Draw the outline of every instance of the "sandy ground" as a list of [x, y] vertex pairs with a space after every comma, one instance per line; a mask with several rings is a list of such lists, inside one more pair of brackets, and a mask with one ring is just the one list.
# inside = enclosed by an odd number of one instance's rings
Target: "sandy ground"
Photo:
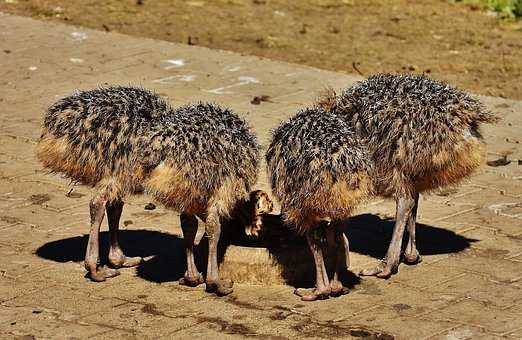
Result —
[[385, 0], [365, 1], [343, 0], [307, 0], [297, 1], [275, 0], [216, 0], [212, 1], [148, 0], [116, 0], [96, 1], [74, 0], [0, 0], [0, 11], [88, 27], [100, 30], [121, 32], [132, 35], [235, 51], [243, 54], [262, 56], [342, 72], [366, 75], [377, 72], [424, 72], [480, 94], [517, 99], [522, 99], [522, 23], [500, 20], [490, 14], [459, 2], [439, 0], [414, 1], [410, 0]]

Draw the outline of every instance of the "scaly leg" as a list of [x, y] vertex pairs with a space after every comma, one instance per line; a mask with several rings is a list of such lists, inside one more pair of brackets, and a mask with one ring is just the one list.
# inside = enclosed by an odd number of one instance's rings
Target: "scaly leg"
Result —
[[409, 235], [409, 239], [404, 255], [404, 262], [407, 264], [416, 264], [422, 262], [422, 259], [417, 249], [416, 244], [416, 233], [415, 235], [416, 227], [416, 219], [418, 204], [419, 196], [418, 192], [414, 194], [415, 203], [407, 222], [407, 230]]
[[321, 242], [314, 235], [314, 228], [306, 233], [306, 237], [311, 251], [313, 255], [316, 269], [316, 284], [315, 288], [311, 289], [298, 288], [294, 292], [296, 295], [300, 296], [302, 301], [313, 301], [319, 299], [324, 299], [328, 298], [331, 292], [330, 284], [322, 253]]
[[203, 276], [197, 269], [194, 258], [194, 244], [198, 228], [198, 222], [196, 216], [188, 214], [182, 213], [180, 217], [181, 226], [183, 234], [184, 242], [186, 253], [187, 267], [187, 271], [185, 272], [184, 277], [179, 280], [179, 284], [195, 287], [204, 282]]
[[331, 291], [330, 296], [337, 297], [348, 293], [349, 292], [348, 288], [344, 287], [340, 279], [340, 275], [348, 269], [349, 265], [349, 242], [347, 238], [341, 230], [342, 225], [337, 223], [332, 223], [330, 227], [327, 230], [327, 237], [329, 245], [334, 250], [336, 258], [334, 275], [330, 283]]
[[118, 237], [119, 223], [124, 203], [121, 201], [117, 201], [113, 202], [106, 202], [106, 209], [108, 221], [110, 237], [110, 241], [109, 260], [110, 264], [115, 268], [128, 267], [132, 267], [136, 266], [144, 260], [140, 257], [129, 257], [125, 256], [120, 246], [118, 241]]
[[406, 224], [411, 214], [415, 204], [415, 200], [413, 196], [409, 196], [407, 197], [400, 197], [397, 199], [396, 210], [396, 219], [392, 239], [389, 246], [386, 257], [381, 262], [379, 265], [373, 268], [362, 270], [359, 275], [366, 276], [376, 276], [382, 278], [388, 278], [397, 272], [400, 259], [402, 240]]
[[217, 258], [218, 244], [221, 233], [221, 225], [220, 216], [214, 208], [211, 208], [205, 220], [206, 226], [206, 232], [209, 243], [209, 248], [206, 283], [206, 291], [209, 292], [214, 293], [219, 296], [223, 296], [232, 293], [233, 282], [228, 280], [219, 279], [219, 271]]
[[93, 197], [90, 203], [90, 232], [85, 258], [85, 267], [89, 273], [88, 275], [92, 281], [99, 282], [105, 281], [108, 278], [119, 275], [119, 271], [104, 266], [99, 268], [99, 230], [105, 214], [105, 206], [107, 202], [106, 197], [104, 193], [100, 193]]
[[347, 237], [344, 233], [343, 234], [341, 231], [343, 240], [345, 255], [344, 253], [345, 260], [344, 264], [345, 264], [347, 270], [349, 270], [351, 264], [349, 251], [350, 253], [349, 241]]

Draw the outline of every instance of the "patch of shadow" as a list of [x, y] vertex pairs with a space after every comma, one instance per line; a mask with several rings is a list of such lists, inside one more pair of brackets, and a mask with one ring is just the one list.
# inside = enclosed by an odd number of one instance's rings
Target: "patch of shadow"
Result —
[[[125, 255], [132, 257], [138, 256], [149, 259], [139, 264], [136, 268], [137, 275], [145, 280], [158, 283], [177, 281], [183, 276], [186, 270], [186, 259], [183, 239], [176, 235], [163, 232], [147, 230], [119, 230], [118, 239]], [[79, 262], [84, 260], [89, 235], [86, 235], [68, 238], [49, 242], [38, 248], [35, 253], [40, 257], [58, 262]], [[195, 245], [194, 250], [196, 265], [205, 276], [208, 254], [208, 239], [204, 236], [199, 244]], [[108, 264], [109, 238], [109, 232], [101, 232], [99, 240], [100, 248], [100, 265]], [[220, 241], [218, 248], [218, 262], [222, 264], [228, 243]], [[237, 302], [245, 307], [247, 303]]]
[[[288, 284], [301, 287], [314, 287], [315, 270], [314, 261], [305, 239], [283, 224], [281, 216], [271, 215], [262, 221], [266, 224], [259, 239], [253, 240], [244, 235], [244, 226], [233, 221], [225, 222], [218, 250], [218, 263], [223, 262], [227, 247], [231, 244], [247, 247], [266, 247], [274, 263], [280, 266], [282, 277]], [[120, 244], [127, 256], [138, 256], [149, 259], [141, 263], [137, 268], [138, 276], [152, 282], [158, 283], [176, 281], [181, 278], [186, 270], [186, 259], [182, 237], [163, 232], [146, 230], [119, 230], [119, 238]], [[387, 251], [394, 225], [393, 219], [384, 219], [376, 215], [364, 214], [349, 219], [343, 226], [343, 231], [348, 235], [351, 251], [381, 259]], [[458, 235], [451, 231], [422, 224], [417, 224], [417, 242], [421, 255], [456, 253], [468, 248], [474, 240]], [[47, 242], [36, 250], [36, 254], [41, 257], [59, 262], [83, 261], [88, 239], [88, 235]], [[194, 250], [197, 267], [205, 274], [208, 254], [208, 239], [204, 236]], [[102, 265], [109, 263], [107, 258], [109, 241], [108, 232], [101, 232], [100, 237], [100, 260]], [[361, 279], [351, 271], [346, 271], [340, 277], [346, 288], [353, 288], [361, 283]], [[249, 303], [232, 299], [228, 302], [250, 310], [261, 308]], [[362, 290], [367, 294], [373, 295], [380, 294], [380, 290], [370, 285], [363, 284]], [[334, 256], [329, 256], [329, 249], [324, 249], [327, 256], [327, 270], [332, 273]], [[164, 215], [165, 213], [144, 212], [143, 213]], [[4, 222], [8, 217], [0, 217]]]
[[[186, 270], [186, 257], [184, 248], [183, 239], [176, 236], [167, 234], [170, 237], [170, 241], [163, 240], [163, 245], [150, 242], [151, 248], [155, 249], [156, 255], [152, 258], [140, 264], [137, 268], [137, 272], [138, 276], [147, 280], [158, 283], [177, 281], [183, 276]], [[208, 259], [208, 237], [203, 237], [199, 243], [194, 246], [194, 255], [196, 266], [205, 277]], [[224, 261], [224, 257], [228, 244], [220, 240], [218, 247], [218, 265]]]
[[[120, 230], [118, 236], [119, 242], [126, 255], [131, 257], [138, 256], [145, 258], [152, 257], [148, 260], [141, 263], [137, 268], [138, 276], [153, 282], [162, 282], [175, 281], [182, 277], [186, 269], [186, 264], [183, 240], [179, 237], [175, 235], [158, 231], [142, 230]], [[36, 254], [41, 257], [46, 259], [64, 263], [69, 261], [78, 262], [83, 261], [88, 240], [88, 235], [84, 235], [49, 242], [43, 245], [36, 250]], [[109, 236], [109, 232], [100, 232], [100, 261], [102, 265], [108, 264]]]
[[[267, 214], [263, 216], [263, 227], [258, 238], [247, 237], [244, 232], [245, 227], [235, 221], [229, 221], [223, 230], [223, 242], [246, 247], [263, 247], [267, 249], [274, 264], [278, 266], [282, 277], [287, 284], [295, 286], [309, 288], [314, 287], [315, 283], [315, 267], [313, 258], [306, 240], [304, 236], [300, 235], [292, 228], [284, 224], [281, 215]], [[345, 271], [341, 274], [340, 278], [344, 286], [348, 288], [352, 288], [361, 281], [359, 277], [349, 271]], [[323, 250], [327, 269], [330, 276], [332, 276], [335, 266], [335, 257], [331, 250], [324, 245]]]
[[29, 197], [29, 200], [32, 204], [39, 205], [51, 200], [51, 197], [47, 194], [34, 194]]
[[[344, 223], [343, 229], [350, 242], [350, 251], [380, 259], [384, 257], [388, 248], [391, 238], [395, 222], [394, 218], [384, 218], [377, 215], [369, 214], [363, 214], [352, 217]], [[421, 255], [435, 255], [442, 254], [457, 253], [469, 248], [472, 243], [477, 241], [476, 239], [468, 238], [449, 230], [420, 223], [416, 223], [416, 232], [417, 246]], [[407, 244], [407, 232], [404, 236], [403, 246]]]
[[[281, 215], [263, 215], [263, 228], [258, 239], [253, 239], [243, 236], [243, 227], [239, 225], [227, 226], [222, 235], [224, 239], [230, 238], [230, 243], [247, 247], [267, 247], [273, 262], [280, 267], [282, 276], [287, 284], [302, 287], [313, 287], [315, 283], [315, 270], [314, 261], [304, 236], [299, 235], [290, 227], [284, 224]], [[367, 255], [377, 259], [382, 259], [386, 253], [390, 242], [395, 222], [393, 218], [385, 218], [372, 214], [362, 214], [353, 217], [343, 223], [342, 228], [349, 240], [351, 252]], [[416, 232], [418, 248], [421, 255], [429, 255], [457, 253], [467, 249], [475, 239], [467, 238], [452, 231], [420, 223], [417, 223]], [[345, 271], [341, 277], [344, 286], [350, 289], [355, 288], [361, 283], [361, 279], [350, 271]], [[326, 246], [323, 250], [325, 257], [327, 270], [331, 275], [335, 257]], [[363, 289], [365, 294], [375, 295], [382, 294], [377, 287], [365, 286]], [[403, 237], [407, 238], [407, 232]], [[404, 241], [404, 246], [408, 243]]]

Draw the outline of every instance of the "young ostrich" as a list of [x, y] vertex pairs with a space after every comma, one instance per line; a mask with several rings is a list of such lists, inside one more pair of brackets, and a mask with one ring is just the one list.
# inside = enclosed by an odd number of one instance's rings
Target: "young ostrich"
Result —
[[406, 227], [410, 238], [404, 254], [404, 262], [412, 264], [422, 261], [416, 246], [415, 230], [419, 193], [458, 183], [483, 163], [485, 156], [485, 144], [479, 129], [481, 123], [493, 123], [498, 119], [476, 99], [463, 92], [440, 81], [432, 80], [422, 75], [401, 75], [379, 74], [357, 83], [337, 97], [334, 93], [319, 103], [325, 110], [339, 116], [355, 130], [358, 143], [367, 145], [374, 172], [372, 176], [374, 194], [386, 197], [394, 197], [397, 203], [395, 227], [386, 257], [377, 267], [363, 270], [360, 275], [375, 275], [379, 277], [386, 278], [397, 272], [400, 259], [402, 238]]
[[[259, 148], [255, 137], [244, 121], [231, 111], [212, 104], [200, 103], [173, 109], [159, 96], [140, 88], [115, 86], [80, 92], [60, 100], [49, 108], [45, 115], [42, 134], [37, 147], [37, 156], [44, 166], [54, 172], [61, 173], [74, 180], [94, 187], [94, 194], [90, 203], [91, 227], [85, 259], [85, 266], [92, 281], [100, 281], [118, 275], [118, 270], [99, 265], [99, 230], [106, 210], [110, 234], [109, 262], [114, 268], [135, 266], [143, 260], [139, 257], [126, 257], [118, 243], [117, 234], [125, 196], [144, 190], [165, 206], [180, 212], [187, 258], [187, 271], [180, 283], [193, 286], [204, 282], [195, 265], [193, 247], [198, 225], [197, 216], [205, 222], [209, 245], [206, 290], [223, 296], [232, 292], [232, 283], [218, 277], [217, 246], [221, 231], [221, 220], [228, 217], [233, 210], [241, 211], [240, 205], [253, 210], [258, 206], [249, 201], [249, 192], [256, 180]], [[249, 216], [256, 219], [256, 212], [250, 212]]]
[[[279, 201], [285, 220], [296, 227], [298, 232], [305, 234], [315, 262], [316, 272], [316, 287], [312, 289], [298, 289], [294, 292], [307, 302], [343, 294], [344, 290], [339, 278], [340, 272], [346, 268], [344, 260], [349, 248], [342, 235], [340, 222], [348, 218], [357, 204], [370, 196], [372, 183], [370, 158], [366, 147], [358, 141], [353, 130], [343, 118], [328, 113], [319, 107], [303, 110], [276, 129], [266, 155], [267, 165], [273, 193]], [[329, 244], [336, 247], [335, 271], [330, 282], [324, 262], [321, 244], [321, 224], [322, 220], [332, 220], [326, 231], [326, 238]]]

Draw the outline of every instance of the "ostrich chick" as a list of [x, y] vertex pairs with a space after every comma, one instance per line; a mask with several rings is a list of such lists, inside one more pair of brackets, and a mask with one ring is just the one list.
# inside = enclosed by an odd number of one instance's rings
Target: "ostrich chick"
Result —
[[[204, 220], [209, 241], [209, 251], [206, 282], [206, 290], [222, 296], [232, 292], [232, 283], [218, 278], [217, 245], [221, 231], [221, 221], [241, 204], [255, 208], [248, 200], [250, 189], [256, 180], [259, 148], [255, 137], [244, 121], [231, 111], [212, 104], [199, 103], [174, 109], [158, 96], [141, 88], [113, 86], [80, 92], [60, 100], [50, 107], [45, 114], [42, 133], [37, 148], [37, 156], [46, 168], [95, 188], [90, 205], [91, 227], [84, 265], [93, 281], [102, 281], [119, 274], [115, 268], [135, 266], [143, 260], [138, 257], [126, 257], [118, 244], [117, 235], [124, 199], [130, 194], [145, 191], [165, 206], [181, 213], [181, 222], [187, 254], [187, 271], [180, 283], [193, 286], [204, 282], [195, 265], [193, 247], [198, 225], [197, 216]], [[99, 230], [106, 210], [110, 234], [109, 263], [114, 268], [101, 267], [99, 261]]]
[[392, 238], [386, 257], [377, 267], [363, 270], [361, 275], [373, 275], [386, 278], [397, 272], [400, 259], [401, 246], [404, 230], [408, 229], [409, 239], [404, 255], [404, 262], [412, 264], [422, 261], [416, 246], [415, 229], [419, 193], [426, 192], [446, 186], [457, 184], [469, 175], [485, 161], [485, 144], [479, 128], [481, 124], [494, 122], [498, 119], [476, 99], [466, 93], [440, 81], [432, 80], [422, 75], [401, 75], [379, 74], [357, 83], [337, 97], [334, 93], [319, 103], [325, 110], [339, 116], [355, 131], [358, 143], [367, 145], [374, 173], [372, 175], [374, 194], [385, 197], [393, 197], [396, 201], [396, 222]]
[[[366, 147], [357, 141], [353, 130], [345, 120], [338, 116], [330, 114], [318, 107], [303, 110], [276, 129], [266, 155], [267, 165], [273, 193], [280, 202], [285, 221], [297, 228], [298, 232], [305, 234], [315, 261], [316, 273], [316, 287], [312, 289], [298, 289], [294, 292], [306, 301], [311, 301], [339, 295], [345, 292], [339, 278], [340, 272], [346, 268], [344, 263], [345, 255], [348, 251], [341, 229], [341, 222], [350, 216], [355, 206], [370, 195], [372, 181], [370, 177], [371, 170], [370, 159]], [[332, 221], [326, 228], [326, 239], [337, 248], [334, 275], [330, 282], [326, 269], [321, 246], [322, 241], [320, 226], [323, 219]]]

